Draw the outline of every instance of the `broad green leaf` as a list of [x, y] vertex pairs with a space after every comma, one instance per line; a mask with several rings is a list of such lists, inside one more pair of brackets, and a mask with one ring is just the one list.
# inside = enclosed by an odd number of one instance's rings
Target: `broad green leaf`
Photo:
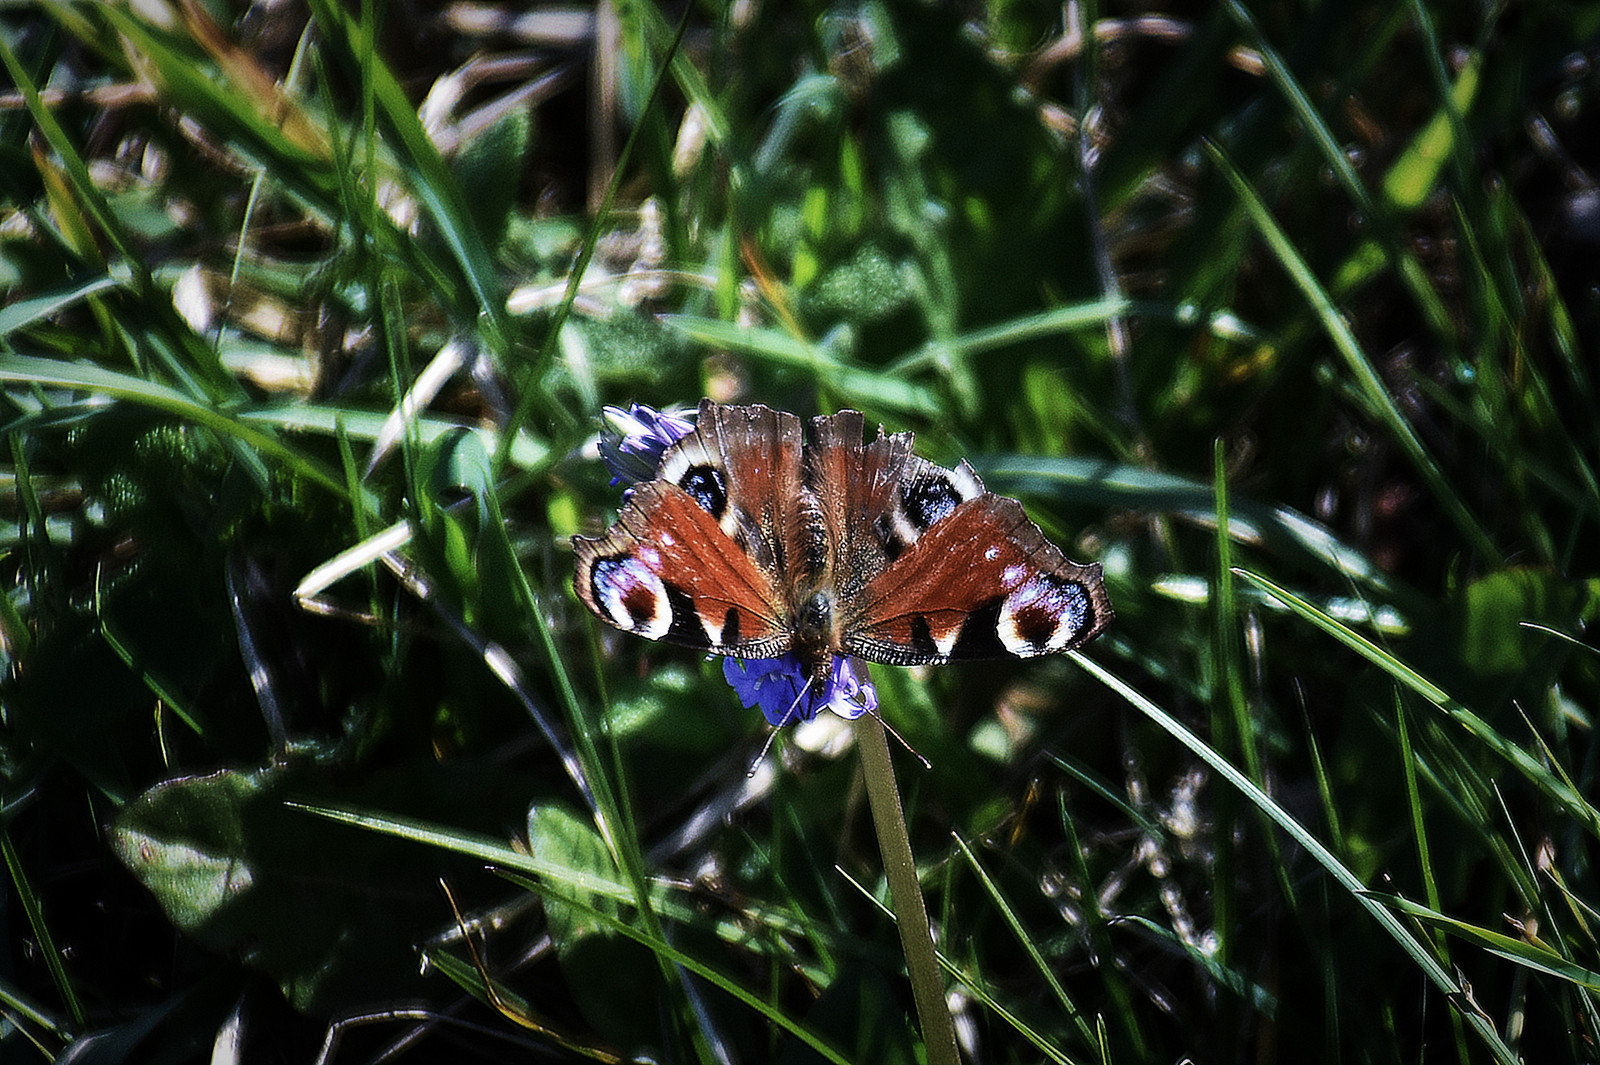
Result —
[[1468, 584], [1461, 595], [1460, 658], [1478, 673], [1487, 676], [1511, 676], [1530, 669], [1535, 655], [1550, 643], [1544, 635], [1523, 625], [1528, 622], [1563, 631], [1573, 628], [1588, 597], [1583, 586], [1549, 571], [1529, 568], [1513, 568], [1492, 573]]
[[415, 943], [450, 924], [449, 909], [436, 884], [442, 872], [461, 890], [483, 875], [472, 862], [418, 861], [419, 853], [384, 837], [305, 817], [283, 804], [287, 796], [314, 792], [400, 807], [446, 809], [465, 822], [489, 822], [507, 813], [504, 790], [495, 796], [497, 776], [481, 766], [409, 767], [402, 773], [374, 777], [354, 788], [337, 788], [308, 764], [176, 779], [154, 787], [121, 810], [112, 823], [110, 841], [114, 852], [155, 897], [174, 925], [213, 949], [229, 952], [276, 982], [295, 1008], [314, 1013], [336, 1012], [380, 997], [421, 993], [425, 983], [418, 971]]

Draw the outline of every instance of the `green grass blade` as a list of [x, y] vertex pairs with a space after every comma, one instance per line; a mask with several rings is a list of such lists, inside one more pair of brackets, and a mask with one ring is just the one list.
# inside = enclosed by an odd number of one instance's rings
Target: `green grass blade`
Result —
[[[413, 821], [296, 803], [293, 807], [321, 817], [481, 859], [500, 869], [519, 871], [535, 879], [512, 877], [520, 885], [583, 911], [588, 916], [651, 950], [661, 959], [698, 975], [835, 1062], [848, 1061], [775, 1008], [744, 989], [741, 984], [672, 946], [658, 930], [641, 930], [588, 904], [586, 897], [596, 895], [629, 905], [637, 902], [632, 886], [594, 875], [590, 870], [571, 867], [517, 851], [500, 840], [478, 835], [438, 829]], [[677, 911], [685, 920], [699, 921], [698, 912], [685, 906]]]
[[[992, 1011], [1048, 1059], [1061, 1065], [1074, 1065], [1074, 1060], [1042, 1033], [1027, 1023], [1018, 1011], [1008, 1009], [977, 972], [969, 971], [952, 960], [941, 951], [936, 950], [935, 955], [944, 971], [968, 989], [979, 1002]], [[888, 920], [893, 921], [897, 918], [892, 910], [845, 871], [839, 868], [839, 873]]]
[[[1102, 459], [1002, 455], [972, 459], [990, 486], [1017, 495], [1035, 494], [1089, 507], [1179, 514], [1206, 528], [1217, 523], [1215, 488], [1197, 479]], [[1319, 567], [1325, 567], [1342, 580], [1358, 583], [1398, 602], [1404, 610], [1427, 608], [1427, 601], [1392, 578], [1362, 552], [1349, 545], [1329, 528], [1289, 507], [1270, 504], [1236, 496], [1230, 499], [1229, 532], [1233, 541], [1284, 554]]]
[[1313, 309], [1324, 330], [1350, 372], [1370, 416], [1388, 429], [1459, 531], [1486, 561], [1496, 561], [1501, 557], [1488, 534], [1469, 510], [1399, 409], [1396, 402], [1325, 289], [1266, 206], [1242, 174], [1237, 171], [1217, 147], [1208, 145], [1211, 159], [1218, 166], [1242, 202], [1260, 234]]
[[1589, 991], [1600, 991], [1600, 973], [1574, 963], [1546, 947], [1477, 926], [1445, 915], [1432, 908], [1401, 897], [1373, 892], [1370, 896], [1384, 904], [1517, 964], [1573, 983]]
[[15, 895], [21, 906], [31, 932], [37, 942], [52, 981], [72, 1018], [74, 1026], [81, 1031], [87, 1026], [87, 1013], [63, 962], [63, 956], [45, 919], [39, 897], [28, 878], [8, 832], [0, 832], [0, 849]]
[[94, 296], [117, 288], [123, 283], [110, 273], [78, 279], [35, 296], [18, 300], [0, 308], [0, 338], [8, 337], [17, 332], [43, 323]]
[[1600, 813], [1578, 793], [1520, 747], [1501, 735], [1480, 717], [1437, 685], [1381, 647], [1280, 586], [1254, 573], [1240, 569], [1238, 574], [1375, 665], [1406, 687], [1441, 709], [1486, 747], [1513, 766], [1592, 834], [1600, 835]]
[[[1400, 276], [1434, 333], [1446, 343], [1454, 343], [1454, 330], [1450, 314], [1419, 261], [1391, 230], [1389, 213], [1374, 201], [1337, 138], [1284, 58], [1261, 31], [1249, 9], [1237, 0], [1228, 0], [1227, 11], [1260, 54], [1268, 75], [1314, 142], [1321, 162], [1325, 164], [1363, 217], [1378, 227], [1383, 256], [1394, 263]], [[1372, 253], [1373, 245], [1362, 245], [1338, 271], [1341, 293], [1366, 279], [1382, 258]]]
[[1082, 1011], [1073, 1003], [1069, 994], [1039, 950], [1036, 942], [1023, 925], [1015, 910], [959, 832], [952, 835], [958, 849], [1001, 915], [1019, 945], [1027, 955], [1035, 970], [1054, 996], [1063, 1013], [1072, 1020], [1088, 1043], [1094, 1044], [1094, 1035]]
[[1463, 1007], [1464, 990], [1390, 911], [1373, 900], [1364, 884], [1317, 839], [1263, 791], [1174, 718], [1130, 686], [1079, 651], [1069, 651], [1067, 655], [1211, 767], [1301, 846], [1374, 918], [1379, 925], [1416, 964], [1431, 983], [1443, 993], [1454, 1008], [1460, 1010], [1485, 1047], [1503, 1065], [1517, 1065], [1519, 1059], [1502, 1040], [1487, 1017]]
[[497, 264], [467, 209], [460, 187], [427, 134], [395, 75], [365, 45], [371, 27], [362, 27], [355, 18], [328, 0], [312, 0], [312, 10], [331, 39], [338, 42], [355, 67], [370, 76], [363, 89], [372, 93], [379, 114], [396, 138], [400, 163], [414, 178], [411, 187], [451, 253], [455, 266], [471, 292], [477, 312], [477, 336], [503, 359], [511, 344], [505, 314], [504, 292]]
[[[664, 64], [657, 68], [638, 120], [630, 132], [616, 160], [602, 199], [591, 220], [568, 275], [565, 291], [548, 322], [544, 338], [536, 357], [523, 375], [524, 389], [508, 423], [509, 431], [518, 432], [527, 420], [542, 391], [536, 383], [550, 364], [597, 247], [636, 144], [646, 128], [645, 120], [651, 115], [667, 77], [668, 66]], [[668, 64], [678, 56], [678, 50], [690, 21], [691, 9], [686, 8], [668, 51]], [[506, 440], [495, 457], [495, 469], [503, 468], [508, 457]], [[558, 418], [572, 419], [572, 412], [557, 407], [552, 413]]]
[[316, 461], [283, 444], [276, 437], [235, 416], [198, 401], [172, 388], [82, 362], [64, 362], [27, 356], [12, 356], [0, 362], [0, 382], [37, 384], [102, 395], [156, 409], [231, 437], [280, 461], [304, 477], [343, 497], [345, 488], [342, 478]]
[[774, 329], [743, 326], [733, 322], [687, 315], [673, 315], [665, 317], [664, 322], [696, 342], [746, 355], [773, 365], [803, 370], [814, 377], [819, 384], [841, 395], [869, 398], [875, 408], [922, 416], [933, 416], [941, 408], [932, 390], [885, 371], [875, 371], [846, 364], [824, 347]]

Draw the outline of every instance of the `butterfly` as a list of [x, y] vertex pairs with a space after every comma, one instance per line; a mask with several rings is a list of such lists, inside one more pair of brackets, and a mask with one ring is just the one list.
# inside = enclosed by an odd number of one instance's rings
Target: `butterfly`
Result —
[[1040, 532], [1016, 500], [989, 493], [966, 460], [949, 470], [914, 454], [912, 433], [884, 434], [864, 444], [864, 415], [851, 409], [811, 419], [808, 438], [798, 416], [759, 405], [724, 405], [702, 400], [695, 428], [664, 450], [651, 478], [632, 487], [614, 524], [599, 537], [575, 537], [575, 589], [582, 602], [604, 622], [632, 634], [744, 659], [773, 658], [792, 652], [815, 683], [824, 683], [838, 655], [897, 665], [1043, 655], [1078, 647], [1103, 632], [1114, 618], [1098, 564], [1074, 564]]

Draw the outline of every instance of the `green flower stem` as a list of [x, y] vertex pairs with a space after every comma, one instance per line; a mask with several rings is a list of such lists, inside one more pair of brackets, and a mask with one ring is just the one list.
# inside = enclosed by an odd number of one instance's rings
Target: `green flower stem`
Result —
[[868, 795], [921, 1027], [929, 1065], [960, 1065], [953, 1023], [946, 1004], [943, 980], [935, 954], [928, 918], [917, 875], [883, 724], [876, 715], [868, 713], [853, 722]]

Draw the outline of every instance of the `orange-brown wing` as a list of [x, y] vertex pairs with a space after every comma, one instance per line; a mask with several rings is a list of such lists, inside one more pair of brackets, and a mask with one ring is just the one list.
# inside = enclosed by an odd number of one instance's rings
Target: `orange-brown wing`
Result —
[[863, 415], [847, 409], [836, 414], [811, 419], [812, 436], [804, 455], [803, 474], [829, 541], [830, 576], [842, 603], [850, 600], [890, 563], [895, 542], [889, 524], [899, 487], [905, 479], [908, 463], [924, 462], [912, 455], [912, 436], [907, 432], [884, 437], [863, 445]]
[[985, 658], [1024, 657], [1057, 652], [1080, 645], [1102, 632], [1114, 618], [1098, 564], [1076, 565], [1045, 538], [1016, 501], [980, 490], [980, 494], [950, 505], [936, 487], [932, 500], [909, 499], [911, 512], [933, 515], [913, 541], [846, 606], [844, 650], [870, 660], [903, 665]]
[[601, 619], [618, 628], [645, 637], [747, 658], [773, 657], [787, 650], [793, 639], [776, 573], [758, 564], [697, 497], [671, 481], [655, 480], [634, 487], [614, 524], [601, 538], [574, 537], [577, 565], [574, 585], [579, 598]]
[[702, 400], [695, 429], [666, 451], [656, 473], [657, 480], [675, 484], [690, 495], [753, 562], [771, 573], [775, 584], [782, 586], [798, 558], [809, 550], [802, 500], [801, 470], [803, 445], [800, 418], [759, 405], [725, 406]]

